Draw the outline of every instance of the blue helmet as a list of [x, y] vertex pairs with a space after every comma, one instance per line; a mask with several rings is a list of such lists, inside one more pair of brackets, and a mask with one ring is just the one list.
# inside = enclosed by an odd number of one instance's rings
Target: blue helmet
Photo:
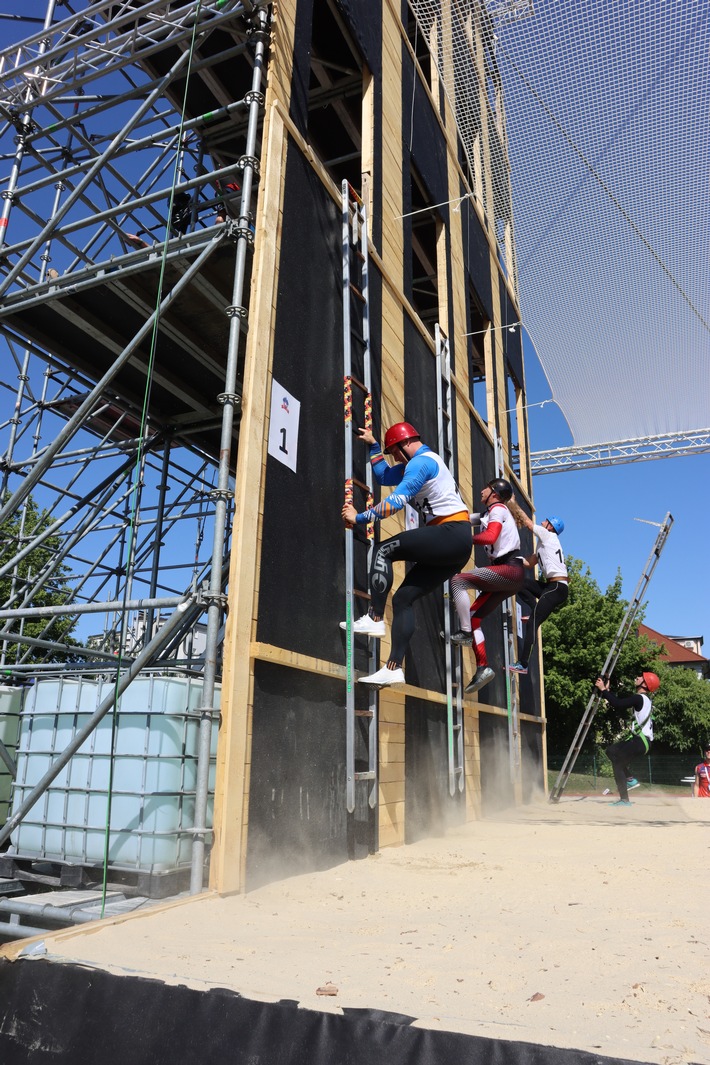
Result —
[[546, 519], [552, 526], [556, 534], [559, 535], [564, 531], [565, 525], [563, 520], [558, 516], [551, 516]]

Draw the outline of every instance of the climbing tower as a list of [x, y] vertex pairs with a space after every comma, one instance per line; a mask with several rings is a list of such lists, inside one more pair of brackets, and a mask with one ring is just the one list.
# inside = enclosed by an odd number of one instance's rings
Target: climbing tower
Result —
[[[361, 700], [356, 681], [378, 652], [339, 628], [347, 613], [366, 610], [368, 541], [348, 546], [339, 513], [347, 492], [372, 492], [356, 428], [370, 418], [375, 435], [404, 418], [445, 456], [472, 511], [487, 480], [502, 470], [528, 512], [531, 505], [524, 374], [503, 99], [495, 58], [495, 19], [509, 17], [506, 5], [349, 0], [92, 2], [74, 16], [50, 1], [42, 27], [12, 25], [17, 42], [0, 56], [0, 110], [5, 148], [0, 327], [18, 380], [2, 430], [3, 520], [17, 530], [3, 568], [11, 584], [3, 603], [2, 661], [15, 683], [70, 671], [116, 677], [116, 697], [101, 696], [95, 713], [107, 718], [138, 676], [179, 672], [200, 683], [194, 706], [194, 817], [188, 829], [193, 886], [234, 890], [410, 841], [482, 814], [493, 800], [523, 801], [544, 778], [544, 703], [535, 664], [512, 700], [505, 676], [509, 632], [498, 615], [485, 624], [496, 679], [473, 698], [460, 693], [471, 668], [467, 650], [459, 667], [440, 636], [449, 601], [433, 594], [419, 608], [403, 686]], [[40, 589], [53, 580], [74, 589], [64, 606], [38, 607]], [[20, 565], [41, 536], [54, 546], [40, 573]], [[78, 618], [71, 655], [57, 619]], [[372, 535], [392, 535], [400, 525], [394, 517]]]

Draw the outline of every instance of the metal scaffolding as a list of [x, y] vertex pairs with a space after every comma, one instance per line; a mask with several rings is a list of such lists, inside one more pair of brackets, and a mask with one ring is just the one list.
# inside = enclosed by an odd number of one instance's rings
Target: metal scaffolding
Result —
[[574, 446], [532, 453], [530, 457], [533, 475], [593, 468], [670, 457], [707, 453], [710, 449], [710, 429], [694, 430], [642, 438], [622, 440], [604, 443]]
[[[219, 680], [233, 473], [238, 439], [251, 251], [254, 240], [269, 5], [261, 0], [162, 0], [80, 3], [77, 12], [57, 20], [58, 0], [49, 0], [42, 28], [0, 52], [0, 322], [5, 370], [0, 386], [0, 667], [17, 680], [82, 662], [114, 671], [126, 685], [140, 668], [163, 665], [199, 673], [203, 679], [191, 890], [201, 890], [208, 833], [206, 818], [215, 686]], [[19, 38], [22, 19], [11, 25]]]

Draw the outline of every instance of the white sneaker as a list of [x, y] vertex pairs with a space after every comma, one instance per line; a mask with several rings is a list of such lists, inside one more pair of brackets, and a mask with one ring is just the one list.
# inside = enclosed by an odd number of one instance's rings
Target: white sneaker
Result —
[[371, 675], [359, 678], [359, 682], [370, 685], [380, 687], [397, 684], [402, 684], [406, 682], [402, 668], [389, 669], [385, 666], [380, 669]]
[[[384, 620], [376, 621], [371, 618], [367, 613], [356, 621], [352, 623], [352, 630], [355, 635], [365, 635], [375, 638], [380, 638], [386, 635], [385, 623]], [[347, 622], [340, 622], [340, 629], [347, 630]]]
[[479, 667], [471, 680], [465, 687], [465, 692], [470, 693], [475, 692], [488, 683], [495, 677], [495, 673], [489, 666], [484, 667]]

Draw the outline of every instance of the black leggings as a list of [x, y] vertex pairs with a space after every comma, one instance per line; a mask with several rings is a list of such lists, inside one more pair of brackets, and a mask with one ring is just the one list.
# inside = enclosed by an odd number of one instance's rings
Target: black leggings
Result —
[[403, 532], [379, 544], [373, 555], [370, 575], [371, 613], [379, 617], [383, 616], [388, 595], [393, 583], [393, 561], [407, 561], [415, 563], [405, 577], [393, 597], [392, 647], [389, 661], [401, 665], [415, 628], [413, 606], [414, 602], [443, 584], [461, 569], [469, 559], [472, 548], [472, 533], [470, 523], [459, 521], [427, 526]]
[[630, 773], [629, 764], [632, 758], [646, 754], [648, 749], [640, 736], [635, 735], [628, 739], [617, 741], [606, 748], [606, 753], [612, 764], [616, 786], [619, 792], [620, 799], [628, 802], [628, 794], [627, 777]]
[[525, 604], [528, 608], [530, 613], [529, 620], [525, 623], [524, 636], [518, 657], [520, 664], [527, 666], [538, 628], [549, 615], [563, 606], [568, 596], [568, 585], [565, 581], [542, 583], [536, 580], [526, 581], [524, 586], [517, 594], [518, 601]]

